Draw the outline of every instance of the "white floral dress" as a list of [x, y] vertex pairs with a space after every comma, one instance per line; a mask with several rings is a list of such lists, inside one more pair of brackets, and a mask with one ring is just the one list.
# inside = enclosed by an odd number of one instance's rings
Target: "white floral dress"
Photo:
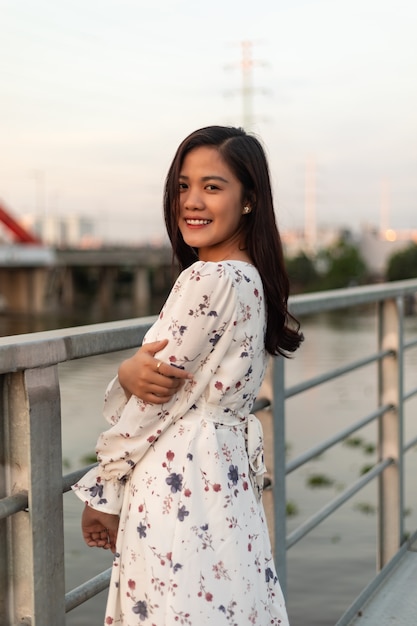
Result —
[[145, 342], [168, 338], [170, 343], [157, 355], [159, 359], [189, 370], [195, 376], [165, 405], [151, 405], [132, 395], [128, 402], [116, 377], [106, 392], [104, 412], [112, 427], [100, 436], [97, 445], [99, 465], [87, 473], [73, 488], [77, 496], [94, 508], [121, 515], [104, 624], [121, 624], [125, 626], [173, 626], [177, 624], [199, 626], [289, 625], [287, 615], [273, 560], [261, 497], [264, 468], [261, 424], [250, 411], [264, 377], [267, 359], [264, 347], [265, 306], [261, 279], [255, 267], [241, 261], [207, 262], [198, 261], [180, 275], [157, 320], [145, 337]]

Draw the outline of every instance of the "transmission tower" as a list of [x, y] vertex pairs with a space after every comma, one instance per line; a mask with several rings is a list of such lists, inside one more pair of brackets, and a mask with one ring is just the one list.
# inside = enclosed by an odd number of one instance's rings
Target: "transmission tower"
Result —
[[249, 130], [254, 124], [253, 101], [254, 93], [258, 91], [265, 93], [267, 90], [258, 89], [253, 86], [253, 70], [255, 66], [266, 66], [265, 62], [253, 59], [253, 42], [248, 40], [244, 40], [240, 42], [241, 50], [241, 59], [238, 63], [227, 65], [225, 69], [230, 69], [239, 66], [241, 70], [241, 80], [242, 78], [240, 93], [242, 101], [242, 127]]
[[305, 176], [305, 211], [304, 234], [305, 241], [307, 248], [310, 252], [315, 252], [317, 243], [317, 226], [316, 217], [317, 175], [316, 171], [317, 167], [315, 158], [311, 156], [308, 159], [306, 163]]

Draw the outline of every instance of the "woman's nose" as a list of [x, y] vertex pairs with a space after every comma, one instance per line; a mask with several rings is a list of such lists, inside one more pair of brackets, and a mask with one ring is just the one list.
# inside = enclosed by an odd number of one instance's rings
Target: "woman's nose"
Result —
[[204, 208], [204, 201], [200, 192], [196, 190], [189, 189], [185, 195], [183, 205], [186, 210], [198, 210]]

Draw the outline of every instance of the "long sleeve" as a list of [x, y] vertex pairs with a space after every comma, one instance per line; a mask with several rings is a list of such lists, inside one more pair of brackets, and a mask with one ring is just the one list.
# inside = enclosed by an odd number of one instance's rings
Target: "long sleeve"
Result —
[[183, 272], [175, 284], [159, 317], [146, 336], [145, 342], [165, 338], [169, 340], [168, 344], [158, 355], [161, 360], [186, 369], [194, 374], [194, 380], [188, 381], [164, 406], [146, 403], [135, 396], [131, 397], [124, 407], [118, 419], [111, 428], [100, 435], [96, 448], [99, 465], [88, 472], [73, 488], [76, 494], [92, 506], [111, 513], [118, 513], [121, 507], [124, 479], [170, 425], [184, 415], [200, 398], [231, 344], [237, 323], [238, 313], [236, 286], [223, 264], [198, 262]]

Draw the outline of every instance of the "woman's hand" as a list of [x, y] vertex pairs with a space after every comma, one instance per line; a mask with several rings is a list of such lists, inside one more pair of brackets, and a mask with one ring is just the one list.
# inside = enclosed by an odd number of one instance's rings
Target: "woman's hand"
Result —
[[161, 350], [168, 344], [168, 340], [162, 340], [143, 345], [132, 357], [122, 362], [118, 372], [119, 381], [128, 397], [134, 395], [147, 402], [157, 404], [163, 404], [170, 400], [187, 379], [192, 379], [192, 375], [185, 371], [155, 358], [155, 354]]
[[94, 509], [86, 504], [82, 516], [81, 524], [83, 537], [86, 544], [90, 547], [97, 547], [106, 549], [110, 549], [114, 553], [116, 549], [116, 542], [119, 523], [119, 516], [102, 512]]

